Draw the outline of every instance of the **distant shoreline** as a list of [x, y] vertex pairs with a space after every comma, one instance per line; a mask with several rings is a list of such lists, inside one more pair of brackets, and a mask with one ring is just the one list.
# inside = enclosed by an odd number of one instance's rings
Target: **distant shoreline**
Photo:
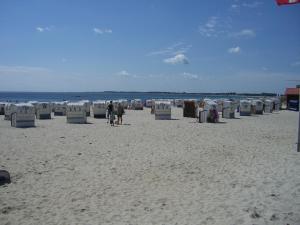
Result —
[[0, 93], [49, 93], [51, 94], [56, 93], [90, 93], [88, 94], [96, 93], [132, 93], [151, 94], [161, 94], [180, 95], [184, 94], [193, 95], [198, 95], [219, 96], [217, 95], [224, 96], [277, 96], [277, 94], [275, 93], [269, 93], [265, 92], [259, 93], [246, 93], [226, 92], [173, 92], [153, 91], [104, 91], [90, 92], [86, 92], [78, 91], [80, 92], [72, 91], [73, 92], [65, 91], [44, 91], [46, 92], [38, 91], [0, 91]]

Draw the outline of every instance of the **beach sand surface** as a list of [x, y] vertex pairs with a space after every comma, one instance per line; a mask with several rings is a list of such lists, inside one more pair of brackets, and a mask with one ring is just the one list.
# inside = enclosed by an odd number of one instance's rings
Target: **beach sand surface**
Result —
[[88, 124], [66, 124], [66, 117], [54, 117], [50, 120], [36, 120], [36, 127], [24, 129], [14, 128], [0, 116], [0, 169], [6, 169], [11, 173], [12, 183], [0, 187], [0, 225], [7, 225], [44, 225], [70, 225], [119, 224], [146, 225], [151, 224], [206, 225], [249, 225], [253, 224], [300, 225], [300, 153], [296, 152], [298, 113], [289, 111], [282, 111], [270, 114], [232, 119], [222, 119], [219, 124], [197, 123], [195, 119], [182, 117], [182, 109], [172, 108], [172, 120], [166, 121], [155, 120], [149, 109], [138, 111], [127, 110], [124, 119], [124, 125], [112, 127], [103, 119], [88, 118]]

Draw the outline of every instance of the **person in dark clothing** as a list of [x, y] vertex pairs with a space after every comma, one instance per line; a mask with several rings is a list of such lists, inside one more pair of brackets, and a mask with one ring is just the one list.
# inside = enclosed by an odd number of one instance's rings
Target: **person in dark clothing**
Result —
[[108, 121], [110, 121], [111, 126], [114, 126], [114, 108], [113, 103], [111, 100], [107, 108], [108, 114]]
[[117, 112], [118, 124], [122, 124], [122, 117], [125, 112], [124, 109], [123, 105], [120, 103], [118, 103]]

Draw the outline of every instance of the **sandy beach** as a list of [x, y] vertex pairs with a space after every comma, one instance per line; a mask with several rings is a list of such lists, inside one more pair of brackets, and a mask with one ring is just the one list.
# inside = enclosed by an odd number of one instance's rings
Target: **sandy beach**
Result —
[[201, 225], [250, 225], [248, 224], [300, 225], [300, 154], [296, 150], [298, 113], [289, 111], [283, 111], [257, 116], [222, 119], [219, 124], [196, 123], [195, 119], [182, 117], [182, 109], [172, 108], [172, 121], [156, 121], [148, 108], [142, 111], [126, 111], [123, 126], [110, 127], [105, 119], [88, 118], [88, 125], [66, 124], [66, 117], [54, 117], [50, 120], [36, 120], [36, 128], [18, 129], [10, 126], [10, 121], [6, 121], [0, 115], [0, 168], [8, 170], [12, 177], [12, 184], [0, 186], [0, 225], [32, 224], [61, 225], [125, 224], [140, 225], [156, 224]]

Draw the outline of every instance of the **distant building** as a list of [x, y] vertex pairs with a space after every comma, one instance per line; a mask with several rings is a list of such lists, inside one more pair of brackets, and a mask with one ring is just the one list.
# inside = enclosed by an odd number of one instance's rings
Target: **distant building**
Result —
[[300, 89], [299, 85], [295, 88], [286, 88], [285, 95], [286, 95], [287, 109], [291, 110], [295, 110], [299, 111], [299, 89]]

